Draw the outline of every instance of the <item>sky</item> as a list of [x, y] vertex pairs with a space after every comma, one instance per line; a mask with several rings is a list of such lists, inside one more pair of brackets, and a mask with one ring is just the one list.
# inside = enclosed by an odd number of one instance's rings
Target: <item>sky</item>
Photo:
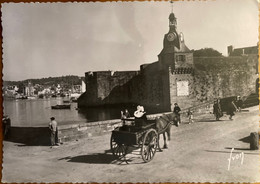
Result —
[[[167, 2], [160, 2], [120, 2], [58, 3], [2, 3], [3, 48], [3, 80], [17, 81], [26, 79], [72, 75], [84, 76], [87, 71], [104, 71], [108, 70], [119, 71], [139, 70], [142, 64], [158, 61], [158, 55], [163, 47], [163, 38], [169, 29], [168, 18], [171, 11], [171, 4]], [[254, 46], [258, 43], [258, 0], [208, 0], [206, 1], [178, 1], [173, 3], [173, 12], [177, 18], [177, 31], [184, 34], [185, 43], [189, 49], [213, 48], [227, 56], [227, 46], [232, 45], [236, 48]]]

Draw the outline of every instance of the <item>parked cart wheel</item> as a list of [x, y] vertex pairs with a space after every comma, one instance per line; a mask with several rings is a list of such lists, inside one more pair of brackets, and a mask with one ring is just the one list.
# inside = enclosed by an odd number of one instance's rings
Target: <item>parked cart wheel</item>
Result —
[[153, 159], [156, 152], [157, 147], [158, 143], [158, 137], [157, 133], [155, 129], [151, 129], [147, 131], [143, 139], [141, 151], [142, 158], [144, 161], [145, 162], [149, 162]]
[[111, 150], [114, 156], [119, 157], [119, 159], [124, 158], [127, 153], [127, 146], [125, 144], [117, 142], [114, 137], [112, 133], [110, 143]]

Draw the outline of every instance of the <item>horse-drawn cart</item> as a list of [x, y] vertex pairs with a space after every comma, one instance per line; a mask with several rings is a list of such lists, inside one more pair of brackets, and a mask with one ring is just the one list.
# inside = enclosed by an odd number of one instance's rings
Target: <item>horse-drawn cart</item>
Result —
[[152, 160], [153, 159], [157, 149], [158, 143], [158, 133], [156, 128], [156, 124], [155, 120], [147, 120], [137, 124], [136, 120], [132, 119], [125, 119], [122, 121], [132, 121], [136, 124], [134, 125], [125, 125], [121, 127], [119, 127], [112, 131], [111, 139], [110, 144], [112, 153], [120, 159], [121, 159], [125, 158], [126, 154], [128, 154], [130, 150], [129, 147], [134, 147], [141, 148], [141, 151], [140, 151], [142, 158], [144, 162], [148, 162]]

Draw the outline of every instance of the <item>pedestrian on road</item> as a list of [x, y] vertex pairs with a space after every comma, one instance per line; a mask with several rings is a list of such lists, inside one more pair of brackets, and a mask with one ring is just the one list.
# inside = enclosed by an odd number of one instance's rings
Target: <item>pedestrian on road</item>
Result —
[[236, 107], [234, 103], [234, 101], [231, 101], [228, 105], [227, 111], [227, 115], [229, 115], [229, 119], [232, 120], [232, 118], [235, 114], [233, 113], [236, 111]]
[[11, 124], [11, 120], [8, 115], [4, 115], [2, 119], [3, 127], [3, 138], [7, 138], [7, 137], [10, 132]]
[[57, 120], [56, 122], [54, 117], [52, 117], [50, 118], [51, 122], [49, 124], [50, 133], [51, 147], [55, 145], [58, 145], [58, 127]]
[[237, 96], [237, 98], [235, 102], [236, 108], [237, 106], [237, 111], [240, 112], [241, 112], [242, 104], [243, 106], [243, 101], [242, 101], [240, 96]]
[[175, 103], [174, 106], [175, 106], [173, 112], [177, 115], [178, 119], [176, 127], [177, 125], [178, 127], [181, 122], [180, 113], [181, 110], [177, 103]]
[[193, 111], [191, 111], [191, 108], [189, 108], [187, 113], [189, 120], [189, 124], [194, 123], [194, 119], [192, 118], [194, 118], [193, 115]]
[[216, 119], [216, 121], [219, 121], [219, 118], [223, 116], [223, 114], [220, 104], [220, 99], [219, 101], [218, 99], [214, 101], [213, 110], [213, 114], [215, 115]]

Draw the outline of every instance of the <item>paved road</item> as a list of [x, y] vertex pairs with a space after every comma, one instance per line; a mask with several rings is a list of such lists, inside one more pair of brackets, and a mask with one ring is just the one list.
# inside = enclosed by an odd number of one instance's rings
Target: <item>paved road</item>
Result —
[[[3, 174], [2, 179], [3, 182], [255, 182], [260, 181], [259, 170], [259, 151], [255, 151], [249, 150], [248, 135], [252, 132], [258, 131], [259, 121], [258, 106], [249, 108], [249, 112], [245, 112], [237, 113], [233, 121], [228, 120], [228, 117], [223, 117], [221, 121], [215, 122], [213, 115], [200, 116], [193, 125], [184, 123], [179, 127], [172, 128], [172, 139], [169, 145], [169, 149], [162, 152], [157, 152], [154, 159], [149, 163], [143, 163], [138, 149], [128, 156], [130, 164], [124, 162], [116, 161], [109, 151], [110, 134], [102, 136], [83, 139], [78, 141], [67, 143], [55, 148], [51, 148], [46, 146], [26, 146], [16, 143], [4, 142]], [[231, 160], [230, 165], [230, 171], [228, 169], [230, 154], [232, 148], [236, 148], [231, 155], [235, 158], [237, 154], [238, 159]], [[240, 155], [244, 156], [242, 165]]]

